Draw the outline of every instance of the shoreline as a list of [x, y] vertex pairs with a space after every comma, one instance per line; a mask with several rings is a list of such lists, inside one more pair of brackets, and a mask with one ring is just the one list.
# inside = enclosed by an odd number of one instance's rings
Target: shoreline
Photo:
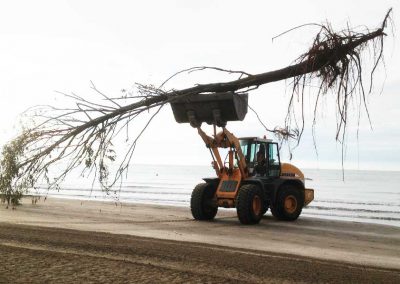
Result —
[[[355, 217], [350, 215], [340, 215], [340, 219], [335, 215], [309, 213], [303, 209], [303, 211], [300, 218], [303, 218], [321, 220], [337, 222], [354, 223], [377, 225], [388, 226], [393, 227], [400, 228], [400, 223], [395, 223], [399, 220], [396, 218], [390, 219], [390, 217], [386, 218], [373, 217], [369, 216], [359, 216]], [[24, 196], [24, 198], [38, 198], [42, 199], [46, 198], [66, 200], [71, 200], [85, 202], [95, 202], [116, 204], [124, 206], [134, 205], [155, 206], [165, 206], [183, 208], [189, 208], [190, 204], [167, 203], [153, 202], [142, 202], [132, 201], [122, 200], [124, 201], [98, 198], [94, 197], [67, 196], [57, 195], [51, 195], [46, 197], [45, 195], [33, 195], [29, 194]], [[229, 210], [233, 211], [236, 209], [219, 208], [219, 212]], [[269, 209], [267, 214], [271, 214], [270, 213]]]
[[296, 222], [288, 222], [278, 221], [269, 216], [264, 217], [259, 225], [251, 226], [243, 226], [238, 222], [235, 211], [221, 210], [213, 222], [199, 222], [192, 219], [189, 208], [166, 205], [157, 205], [125, 203], [117, 206], [112, 202], [49, 198], [45, 201], [41, 200], [34, 205], [29, 198], [24, 198], [22, 205], [15, 210], [5, 209], [5, 205], [0, 206], [0, 223], [15, 225], [26, 225], [40, 227], [77, 230], [87, 232], [99, 232], [181, 242], [224, 247], [233, 250], [246, 250], [273, 254], [286, 255], [292, 258], [309, 258], [315, 260], [328, 261], [350, 265], [400, 270], [400, 228], [387, 225], [380, 225], [365, 223], [335, 221], [306, 217], [300, 217]]

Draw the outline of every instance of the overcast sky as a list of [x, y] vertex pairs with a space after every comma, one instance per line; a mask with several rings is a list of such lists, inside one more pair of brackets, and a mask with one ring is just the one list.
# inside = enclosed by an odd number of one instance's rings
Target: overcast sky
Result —
[[[100, 89], [111, 96], [119, 96], [121, 89], [131, 89], [135, 82], [157, 85], [176, 71], [194, 66], [205, 65], [246, 71], [250, 73], [265, 72], [286, 66], [307, 49], [317, 30], [311, 27], [295, 31], [272, 42], [272, 37], [295, 26], [313, 22], [319, 23], [329, 20], [336, 29], [344, 28], [349, 21], [352, 26], [366, 25], [371, 28], [377, 27], [390, 7], [394, 8], [394, 24], [399, 28], [399, 1], [206, 1], [168, 1], [164, 0], [130, 1], [10, 1], [0, 1], [0, 145], [16, 134], [18, 114], [30, 106], [41, 104], [59, 104], [63, 101], [54, 91], [74, 92], [82, 96], [90, 95], [90, 79]], [[399, 124], [400, 96], [400, 71], [399, 35], [387, 37], [385, 51], [386, 69], [378, 70], [376, 91], [368, 99], [373, 130], [369, 125], [366, 115], [362, 115], [357, 141], [355, 122], [349, 129], [345, 167], [360, 169], [400, 170], [400, 128]], [[166, 107], [154, 121], [141, 139], [134, 157], [135, 163], [192, 164], [209, 164], [210, 157], [196, 131], [186, 124], [177, 124], [174, 120], [170, 108]], [[335, 119], [332, 102], [327, 100], [320, 112], [317, 128], [318, 157], [314, 150], [309, 124], [299, 147], [295, 150], [293, 163], [302, 167], [313, 168], [341, 168], [340, 144], [335, 143]], [[278, 82], [262, 87], [251, 94], [249, 104], [254, 107], [268, 126], [273, 127], [283, 124], [290, 91], [289, 82]], [[248, 113], [246, 119], [239, 123], [229, 123], [228, 127], [238, 136], [264, 136], [265, 132], [252, 113]], [[170, 83], [169, 87], [179, 88], [202, 82], [211, 82], [222, 78], [212, 72], [199, 75], [181, 77]], [[285, 151], [282, 158], [288, 158]]]

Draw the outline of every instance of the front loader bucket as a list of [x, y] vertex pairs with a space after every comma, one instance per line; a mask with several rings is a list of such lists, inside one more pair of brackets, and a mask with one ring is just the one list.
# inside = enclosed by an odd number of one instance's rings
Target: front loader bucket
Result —
[[192, 127], [200, 127], [202, 122], [205, 122], [209, 124], [214, 124], [220, 127], [224, 127], [228, 121], [234, 121], [243, 120], [247, 112], [248, 102], [248, 94], [237, 94], [233, 92], [225, 92], [227, 93], [201, 94], [189, 96], [172, 101], [171, 104], [172, 109], [175, 119], [178, 123], [190, 123]]

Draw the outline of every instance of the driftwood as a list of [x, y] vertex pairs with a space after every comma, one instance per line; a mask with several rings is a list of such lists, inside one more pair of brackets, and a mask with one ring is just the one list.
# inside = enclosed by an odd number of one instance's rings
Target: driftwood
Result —
[[[293, 92], [289, 103], [285, 128], [270, 130], [284, 139], [293, 138], [300, 140], [304, 127], [304, 116], [302, 112], [302, 126], [298, 129], [291, 129], [291, 116], [296, 95], [300, 97], [299, 101], [302, 105], [306, 81], [315, 79], [319, 80], [319, 91], [315, 104], [314, 117], [320, 101], [320, 96], [331, 90], [336, 97], [339, 118], [336, 139], [344, 137], [348, 117], [347, 108], [352, 97], [356, 96], [363, 104], [368, 114], [365, 96], [372, 91], [372, 81], [375, 70], [382, 59], [384, 32], [391, 13], [391, 8], [386, 15], [380, 27], [371, 31], [357, 32], [350, 29], [334, 32], [329, 24], [319, 25], [320, 29], [315, 38], [310, 49], [298, 58], [293, 65], [277, 70], [253, 75], [243, 71], [235, 71], [212, 67], [196, 67], [180, 71], [172, 76], [159, 87], [137, 84], [137, 92], [133, 94], [125, 94], [122, 98], [111, 98], [100, 92], [92, 83], [92, 89], [102, 97], [102, 103], [93, 102], [74, 94], [63, 94], [75, 101], [75, 108], [58, 108], [50, 106], [31, 109], [27, 114], [35, 121], [35, 126], [24, 129], [22, 134], [4, 147], [0, 171], [0, 188], [2, 192], [13, 192], [35, 186], [44, 179], [49, 188], [55, 187], [75, 168], [83, 165], [83, 173], [93, 173], [107, 191], [127, 170], [138, 139], [151, 121], [163, 106], [177, 98], [199, 94], [232, 91], [239, 93], [254, 90], [260, 86], [271, 82], [293, 78]], [[240, 75], [239, 79], [227, 82], [203, 84], [180, 90], [165, 90], [164, 86], [170, 79], [184, 72], [201, 71], [211, 69]], [[126, 137], [131, 146], [124, 155], [114, 178], [109, 180], [108, 162], [113, 162], [117, 158], [111, 142], [129, 126], [134, 127], [134, 120], [141, 114], [152, 109], [156, 110], [136, 137]], [[370, 46], [374, 49], [374, 64], [370, 73], [370, 88], [366, 92], [363, 82], [361, 52]], [[48, 175], [49, 167], [61, 161], [65, 163], [64, 169], [52, 180]]]

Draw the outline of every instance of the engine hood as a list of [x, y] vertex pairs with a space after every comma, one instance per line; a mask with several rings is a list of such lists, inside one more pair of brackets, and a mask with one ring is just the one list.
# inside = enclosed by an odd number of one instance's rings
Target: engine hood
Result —
[[301, 180], [303, 183], [304, 185], [305, 180], [303, 172], [300, 169], [293, 165], [289, 163], [281, 163], [281, 178], [295, 178]]

